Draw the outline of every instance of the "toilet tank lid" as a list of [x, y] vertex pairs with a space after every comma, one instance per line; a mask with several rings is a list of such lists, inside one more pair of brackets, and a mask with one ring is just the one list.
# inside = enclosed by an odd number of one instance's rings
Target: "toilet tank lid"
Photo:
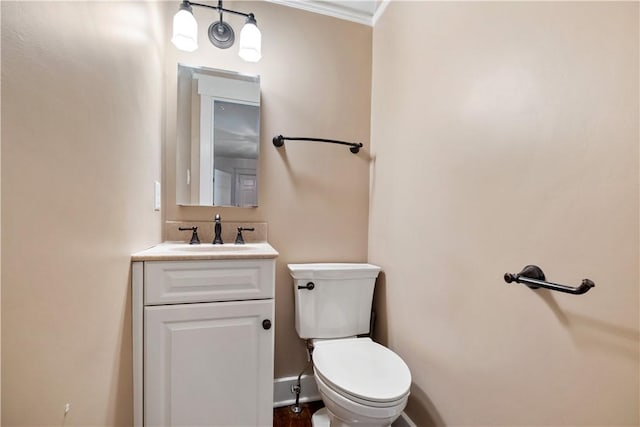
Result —
[[340, 278], [348, 278], [352, 279], [361, 278], [376, 278], [381, 269], [379, 266], [365, 263], [307, 263], [305, 264], [288, 264], [288, 268], [291, 275], [294, 279]]

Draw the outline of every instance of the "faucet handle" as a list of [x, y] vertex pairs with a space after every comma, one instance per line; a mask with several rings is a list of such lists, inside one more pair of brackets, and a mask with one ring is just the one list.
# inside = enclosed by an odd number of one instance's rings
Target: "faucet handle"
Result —
[[221, 236], [222, 232], [222, 227], [220, 214], [215, 214], [214, 221], [215, 221], [214, 228], [215, 235], [212, 244], [222, 244], [224, 243]]
[[242, 235], [242, 231], [253, 231], [256, 229], [253, 227], [249, 228], [237, 227], [238, 233], [236, 237], [235, 244], [246, 244]]
[[185, 231], [189, 230], [193, 232], [192, 235], [191, 239], [189, 243], [192, 244], [200, 244], [200, 241], [197, 232], [198, 227], [196, 226], [192, 226], [194, 227], [179, 227], [178, 229], [181, 231]]

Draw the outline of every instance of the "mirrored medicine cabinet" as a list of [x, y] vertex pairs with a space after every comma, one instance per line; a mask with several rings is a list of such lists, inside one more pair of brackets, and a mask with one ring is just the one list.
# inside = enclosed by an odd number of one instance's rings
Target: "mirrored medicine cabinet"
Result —
[[258, 76], [250, 76], [228, 71], [179, 64], [177, 76], [177, 116], [176, 131], [177, 139], [176, 200], [178, 205], [256, 207], [258, 203], [258, 175], [260, 112], [260, 81]]

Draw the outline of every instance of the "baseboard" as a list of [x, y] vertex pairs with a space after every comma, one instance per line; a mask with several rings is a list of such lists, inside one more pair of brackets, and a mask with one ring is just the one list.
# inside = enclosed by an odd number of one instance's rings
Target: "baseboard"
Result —
[[[297, 396], [291, 390], [291, 386], [297, 383], [297, 376], [290, 377], [278, 378], [274, 380], [274, 407], [280, 407], [294, 404]], [[321, 400], [314, 377], [311, 375], [303, 375], [301, 378], [301, 390], [299, 402], [301, 403]]]
[[417, 427], [417, 425], [409, 418], [405, 412], [402, 412], [401, 416], [396, 420], [392, 423], [392, 427]]

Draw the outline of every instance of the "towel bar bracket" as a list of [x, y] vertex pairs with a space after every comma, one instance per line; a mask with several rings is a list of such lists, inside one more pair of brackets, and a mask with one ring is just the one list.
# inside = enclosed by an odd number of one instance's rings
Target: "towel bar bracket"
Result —
[[[545, 275], [541, 268], [535, 265], [527, 265], [520, 272], [515, 275], [509, 273], [505, 273], [504, 280], [508, 283], [515, 282], [522, 283], [519, 281], [521, 277], [529, 278], [542, 281], [545, 281], [546, 279]], [[524, 282], [528, 287], [532, 289], [538, 289], [541, 287], [534, 284]]]

